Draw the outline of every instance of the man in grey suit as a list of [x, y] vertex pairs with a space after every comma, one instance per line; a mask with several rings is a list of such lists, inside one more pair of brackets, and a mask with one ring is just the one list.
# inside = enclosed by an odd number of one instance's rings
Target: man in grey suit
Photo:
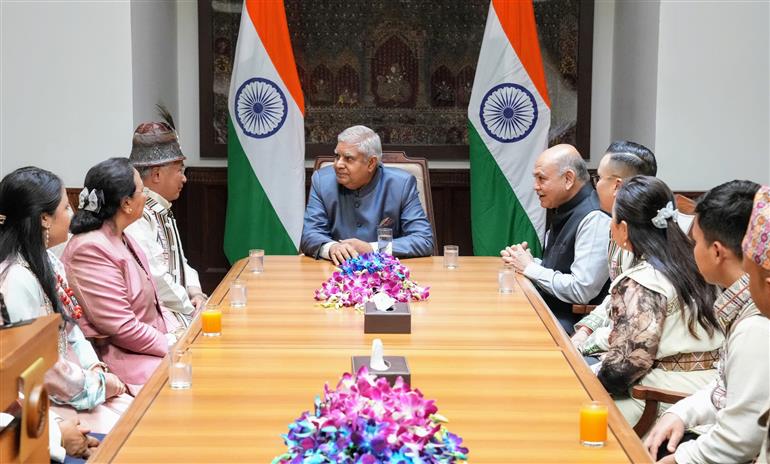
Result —
[[380, 161], [382, 154], [380, 137], [366, 126], [353, 126], [340, 133], [335, 151], [335, 164], [320, 169], [313, 174], [310, 193], [304, 219], [300, 248], [305, 255], [331, 260], [336, 264], [365, 252], [377, 251], [377, 227], [382, 226], [391, 227], [393, 231], [393, 255], [401, 257], [429, 256], [433, 249], [432, 229], [419, 200], [415, 178], [407, 172], [397, 168], [384, 167]]

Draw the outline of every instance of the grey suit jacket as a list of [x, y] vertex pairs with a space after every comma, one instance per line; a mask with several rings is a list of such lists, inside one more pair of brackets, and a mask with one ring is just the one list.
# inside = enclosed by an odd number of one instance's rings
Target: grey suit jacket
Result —
[[390, 218], [393, 231], [393, 255], [403, 257], [430, 256], [433, 249], [433, 238], [431, 226], [420, 203], [414, 177], [407, 172], [396, 168], [390, 168], [379, 165], [371, 182], [357, 190], [349, 190], [338, 183], [332, 166], [323, 167], [313, 174], [308, 202], [305, 214], [300, 247], [303, 253], [317, 258], [323, 244], [331, 241], [354, 238], [369, 242], [377, 242], [377, 227], [385, 217]]

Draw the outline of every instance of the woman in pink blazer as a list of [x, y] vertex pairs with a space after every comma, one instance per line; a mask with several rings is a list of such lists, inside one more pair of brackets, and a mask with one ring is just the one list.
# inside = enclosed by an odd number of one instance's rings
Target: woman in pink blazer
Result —
[[146, 197], [141, 178], [126, 158], [111, 158], [91, 168], [85, 178], [85, 187], [80, 195], [79, 209], [72, 220], [70, 229], [74, 235], [67, 245], [62, 257], [71, 287], [83, 307], [84, 315], [78, 322], [86, 337], [96, 340], [95, 347], [102, 360], [127, 386], [130, 393], [135, 395], [149, 378], [177, 338], [171, 333], [175, 328], [165, 321], [146, 258], [140, 247], [123, 232], [126, 227], [141, 217]]

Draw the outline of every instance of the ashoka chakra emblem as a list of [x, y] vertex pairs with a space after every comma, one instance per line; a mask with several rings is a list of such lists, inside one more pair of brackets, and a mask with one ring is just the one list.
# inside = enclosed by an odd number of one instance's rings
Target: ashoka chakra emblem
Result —
[[481, 123], [488, 135], [500, 142], [506, 143], [515, 142], [527, 137], [534, 127], [537, 121], [538, 115], [537, 105], [534, 96], [524, 87], [518, 84], [504, 83], [496, 86], [487, 92], [481, 102], [479, 114]]
[[238, 124], [245, 134], [255, 138], [266, 138], [277, 132], [285, 122], [287, 115], [287, 101], [283, 93], [275, 83], [267, 79], [261, 78], [252, 78], [245, 81], [239, 88], [235, 97], [235, 115]]

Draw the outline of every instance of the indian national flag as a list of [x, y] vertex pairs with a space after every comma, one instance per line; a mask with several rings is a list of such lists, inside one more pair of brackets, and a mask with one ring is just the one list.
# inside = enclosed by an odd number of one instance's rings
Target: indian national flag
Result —
[[250, 248], [262, 248], [269, 254], [296, 254], [301, 233], [304, 207], [304, 100], [291, 46], [283, 0], [245, 0], [243, 7], [229, 95], [228, 150], [228, 197], [224, 247], [226, 255], [231, 262], [246, 256]]
[[545, 223], [545, 213], [533, 189], [532, 171], [536, 157], [546, 148], [550, 123], [550, 106], [540, 52], [532, 2], [528, 0], [492, 0], [490, 6], [471, 97], [468, 110], [471, 177], [471, 209], [474, 255], [496, 255], [507, 245], [527, 241], [534, 255], [540, 256]]

